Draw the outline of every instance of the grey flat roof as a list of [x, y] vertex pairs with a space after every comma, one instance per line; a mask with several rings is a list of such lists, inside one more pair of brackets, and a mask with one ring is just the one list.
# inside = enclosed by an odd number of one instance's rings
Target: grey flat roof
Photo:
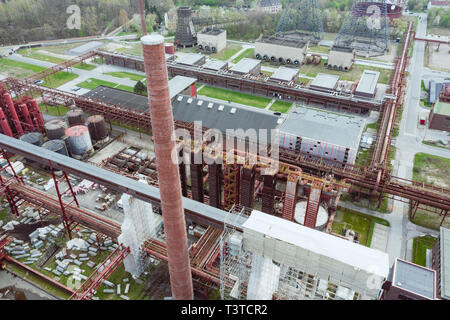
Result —
[[442, 227], [440, 229], [440, 247], [441, 269], [440, 271], [441, 281], [440, 285], [441, 289], [441, 296], [447, 299], [450, 299], [450, 229]]
[[270, 78], [272, 80], [276, 80], [289, 82], [293, 80], [299, 73], [299, 69], [296, 69], [284, 67], [280, 67]]
[[393, 281], [393, 285], [399, 288], [401, 288], [430, 299], [435, 299], [435, 273], [433, 270], [420, 266], [398, 259], [396, 259], [394, 270]]
[[261, 61], [259, 60], [248, 58], [244, 58], [231, 68], [230, 71], [235, 72], [243, 73], [246, 74], [253, 70], [256, 67], [261, 64]]
[[[217, 129], [224, 133], [229, 129], [242, 129], [245, 131], [249, 129], [265, 129], [269, 130], [274, 129], [278, 126], [278, 121], [279, 117], [272, 114], [250, 109], [251, 107], [246, 108], [228, 105], [223, 103], [213, 102], [211, 100], [179, 95], [172, 104], [175, 119], [187, 122], [202, 121], [202, 126], [213, 129]], [[234, 109], [234, 113], [230, 112]], [[220, 112], [219, 108], [223, 109]]]
[[316, 77], [311, 83], [310, 86], [324, 89], [333, 90], [336, 86], [340, 76], [321, 73], [318, 73]]
[[[116, 89], [104, 86], [100, 86], [83, 95], [90, 98], [98, 99], [110, 103], [125, 106], [127, 106], [139, 111], [144, 112], [148, 111], [148, 97], [140, 95], [130, 92], [118, 89]], [[171, 99], [177, 95], [181, 93], [191, 85], [196, 82], [195, 78], [186, 77], [182, 76], [177, 76], [169, 81], [169, 90]]]
[[221, 34], [225, 32], [225, 30], [223, 29], [211, 28], [207, 28], [198, 33], [201, 34], [214, 35], [216, 36]]
[[216, 71], [220, 70], [224, 68], [228, 65], [228, 63], [224, 61], [216, 59], [211, 59], [207, 61], [203, 66], [204, 69], [214, 70]]
[[288, 47], [298, 48], [302, 48], [305, 47], [306, 43], [304, 40], [298, 39], [293, 39], [292, 37], [274, 36], [264, 36], [259, 40], [256, 42], [271, 44]]
[[193, 84], [196, 83], [197, 79], [195, 78], [188, 77], [182, 76], [177, 76], [169, 80], [169, 84], [170, 98], [172, 99], [177, 95], [181, 93]]
[[104, 42], [98, 41], [91, 41], [87, 43], [85, 43], [77, 47], [68, 50], [68, 53], [74, 55], [81, 55], [88, 52], [99, 48], [104, 46], [105, 44]]
[[176, 59], [176, 63], [187, 65], [196, 65], [200, 60], [204, 58], [204, 57], [202, 54], [190, 53], [189, 54], [183, 55]]
[[375, 92], [380, 74], [378, 71], [366, 70], [364, 70], [359, 83], [356, 89], [356, 93], [363, 93], [373, 95], [375, 94]]
[[348, 148], [354, 149], [358, 149], [362, 133], [365, 127], [365, 120], [361, 117], [342, 115], [308, 107], [296, 107], [288, 116], [284, 123], [280, 126], [280, 131], [305, 138], [321, 141]]

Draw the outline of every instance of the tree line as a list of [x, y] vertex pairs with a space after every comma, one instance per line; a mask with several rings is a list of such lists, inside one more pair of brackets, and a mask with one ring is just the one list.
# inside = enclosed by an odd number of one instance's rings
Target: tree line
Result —
[[[138, 12], [138, 1], [130, 0], [17, 0], [0, 0], [0, 44], [4, 45], [9, 44], [18, 44], [45, 39], [46, 40], [75, 37], [97, 35], [101, 34], [105, 31], [111, 31], [120, 25], [120, 11], [124, 10], [128, 16]], [[71, 29], [67, 22], [72, 13], [67, 13], [67, 8], [72, 5], [77, 5], [80, 9], [80, 29]]]

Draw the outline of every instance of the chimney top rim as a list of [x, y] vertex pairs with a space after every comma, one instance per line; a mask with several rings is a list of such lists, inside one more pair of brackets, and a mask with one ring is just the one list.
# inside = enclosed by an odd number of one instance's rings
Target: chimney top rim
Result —
[[156, 45], [164, 43], [164, 37], [158, 34], [150, 34], [152, 35], [147, 35], [142, 37], [141, 40], [142, 44], [145, 45]]

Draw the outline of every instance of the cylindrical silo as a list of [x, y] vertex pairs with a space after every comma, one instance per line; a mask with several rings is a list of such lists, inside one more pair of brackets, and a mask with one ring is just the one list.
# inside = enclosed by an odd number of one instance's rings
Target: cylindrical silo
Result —
[[70, 127], [79, 125], [83, 125], [85, 124], [84, 113], [83, 115], [83, 110], [81, 109], [76, 108], [76, 109], [69, 110], [67, 113], [67, 119]]
[[88, 127], [80, 125], [74, 126], [66, 129], [65, 134], [67, 135], [71, 152], [74, 157], [83, 155], [88, 152], [92, 150], [92, 144], [90, 136]]
[[38, 132], [29, 132], [31, 133], [24, 134], [24, 135], [20, 137], [20, 140], [27, 142], [36, 146], [42, 146], [43, 142], [44, 139], [42, 134]]
[[68, 152], [65, 141], [61, 140], [51, 140], [46, 142], [41, 146], [46, 149], [63, 155], [68, 156]]
[[65, 134], [65, 130], [67, 129], [67, 126], [66, 122], [62, 119], [54, 119], [45, 123], [45, 129], [49, 140], [61, 139]]
[[92, 139], [96, 141], [101, 141], [107, 138], [108, 137], [108, 133], [107, 131], [104, 117], [101, 115], [95, 115], [88, 118], [88, 124], [89, 132], [91, 136]]

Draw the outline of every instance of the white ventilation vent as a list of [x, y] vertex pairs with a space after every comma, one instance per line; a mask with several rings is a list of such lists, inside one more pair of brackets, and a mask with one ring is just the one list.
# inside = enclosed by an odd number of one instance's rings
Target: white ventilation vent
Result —
[[208, 109], [212, 109], [214, 104], [213, 103], [209, 103], [208, 105]]
[[188, 104], [191, 104], [193, 100], [192, 98], [189, 98], [187, 101]]
[[218, 111], [223, 111], [224, 109], [224, 105], [220, 105], [218, 109]]
[[280, 117], [277, 121], [277, 124], [282, 124], [283, 123], [283, 119], [281, 118]]
[[178, 96], [177, 101], [180, 102], [184, 99], [183, 98], [182, 96]]
[[199, 102], [198, 100], [197, 106], [202, 106], [203, 102], [201, 99]]
[[231, 114], [235, 114], [237, 110], [236, 108], [232, 108], [230, 112]]

